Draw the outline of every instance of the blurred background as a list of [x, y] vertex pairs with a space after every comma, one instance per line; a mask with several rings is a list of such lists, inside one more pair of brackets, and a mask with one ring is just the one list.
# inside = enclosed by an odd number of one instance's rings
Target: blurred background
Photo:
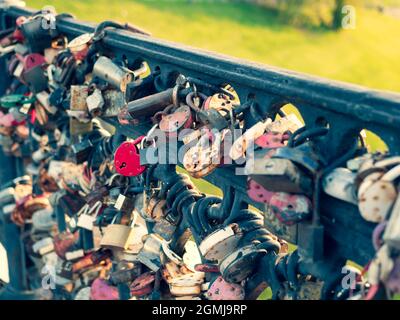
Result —
[[[79, 19], [97, 22], [107, 19], [123, 22], [131, 22], [151, 32], [153, 36], [254, 61], [343, 81], [355, 83], [378, 89], [400, 91], [400, 0], [160, 0], [120, 0], [116, 1], [104, 0], [26, 0], [27, 6], [40, 9], [46, 5], [53, 5], [59, 13], [66, 12], [74, 14]], [[341, 9], [348, 4], [355, 7], [354, 21], [350, 21], [354, 28], [342, 29], [342, 23], [347, 15]]]
[[[38, 10], [48, 5], [54, 6], [58, 13], [71, 13], [81, 20], [99, 22], [107, 19], [122, 22], [129, 22], [149, 31], [155, 37], [177, 42], [253, 61], [333, 79], [349, 82], [383, 90], [400, 91], [400, 0], [163, 0], [159, 1], [153, 0], [26, 0], [27, 6]], [[385, 150], [385, 144], [371, 133], [367, 133], [369, 143], [374, 150]], [[4, 252], [0, 249], [0, 279], [7, 279]], [[196, 183], [209, 193], [220, 193], [216, 188], [203, 181]]]

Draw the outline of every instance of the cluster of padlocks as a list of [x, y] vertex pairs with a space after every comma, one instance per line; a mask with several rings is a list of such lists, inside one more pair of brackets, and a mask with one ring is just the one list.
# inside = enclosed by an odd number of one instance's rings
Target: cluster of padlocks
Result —
[[[384, 295], [387, 299], [400, 291], [400, 204], [397, 182], [400, 175], [399, 157], [367, 153], [362, 136], [341, 159], [329, 164], [313, 143], [328, 133], [329, 127], [322, 125], [307, 129], [296, 115], [278, 111], [275, 118], [263, 118], [251, 99], [242, 104], [230, 85], [218, 86], [178, 73], [171, 80], [160, 77], [160, 70], [151, 70], [145, 61], [131, 61], [125, 56], [117, 55], [101, 43], [106, 29], [117, 28], [143, 33], [138, 29], [109, 22], [100, 23], [94, 32], [69, 40], [57, 29], [43, 28], [44, 14], [31, 17], [18, 17], [15, 28], [5, 31], [0, 42], [2, 55], [7, 55], [7, 70], [10, 79], [6, 94], [0, 98], [0, 144], [5, 154], [23, 159], [25, 174], [4, 185], [0, 193], [0, 203], [4, 214], [23, 230], [22, 237], [29, 265], [29, 285], [44, 299], [90, 299], [94, 300], [143, 299], [191, 299], [232, 300], [255, 299], [269, 286], [275, 299], [370, 299]], [[342, 286], [342, 269], [334, 271], [331, 282], [303, 272], [300, 266], [303, 256], [296, 250], [290, 250], [287, 242], [268, 231], [264, 224], [264, 217], [274, 218], [278, 228], [316, 219], [319, 210], [315, 195], [319, 183], [326, 194], [357, 206], [363, 218], [378, 225], [372, 235], [377, 257], [361, 272], [351, 266], [347, 269], [356, 274], [354, 286]], [[254, 201], [265, 205], [265, 213], [238, 206], [228, 193], [222, 198], [201, 193], [190, 178], [202, 178], [225, 167], [239, 169], [247, 178], [247, 196]], [[152, 129], [142, 136], [128, 137], [106, 124], [107, 119], [120, 126], [139, 127], [146, 125]], [[259, 121], [244, 129], [247, 114]], [[180, 162], [188, 174], [178, 173], [175, 168]], [[181, 149], [181, 162], [174, 158]]]

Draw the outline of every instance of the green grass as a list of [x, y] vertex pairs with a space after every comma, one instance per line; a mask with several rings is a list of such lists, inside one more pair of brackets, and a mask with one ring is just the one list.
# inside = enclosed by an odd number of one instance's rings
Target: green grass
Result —
[[[244, 3], [202, 2], [189, 3], [183, 0], [165, 1], [135, 1], [123, 0], [117, 1], [96, 0], [76, 1], [54, 0], [50, 2], [60, 12], [74, 13], [80, 19], [99, 22], [108, 18], [122, 22], [128, 21], [148, 30], [156, 37], [170, 40], [254, 61], [330, 78], [364, 85], [373, 88], [400, 91], [400, 63], [398, 63], [400, 54], [400, 43], [398, 36], [400, 21], [371, 10], [357, 9], [357, 26], [355, 30], [344, 30], [337, 32], [322, 30], [300, 30], [284, 24], [272, 11]], [[39, 9], [51, 1], [45, 0], [27, 0], [27, 5]]]

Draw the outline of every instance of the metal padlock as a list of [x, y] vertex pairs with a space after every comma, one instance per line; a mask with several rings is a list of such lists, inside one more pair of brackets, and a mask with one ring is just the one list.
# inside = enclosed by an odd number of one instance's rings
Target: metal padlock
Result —
[[21, 76], [23, 80], [28, 86], [30, 90], [34, 93], [42, 92], [43, 91], [47, 89], [48, 85], [48, 79], [45, 74], [45, 72], [42, 66], [38, 65], [35, 66], [28, 70], [23, 72]]
[[130, 243], [131, 243], [134, 236], [134, 229], [133, 227], [136, 222], [137, 214], [134, 213], [130, 225], [115, 224], [115, 220], [117, 216], [113, 219], [113, 222], [106, 227], [102, 238], [100, 244], [101, 247], [110, 248], [117, 248], [128, 249]]
[[135, 206], [135, 204], [134, 199], [130, 198], [125, 195], [121, 194], [119, 194], [117, 199], [114, 205], [114, 208], [120, 211], [130, 214], [133, 210]]
[[71, 41], [69, 42], [67, 47], [71, 52], [74, 57], [77, 61], [81, 61], [84, 60], [88, 52], [90, 44], [91, 44], [93, 37], [93, 33], [85, 33], [75, 38]]
[[149, 268], [155, 272], [160, 269], [162, 265], [161, 261], [162, 245], [165, 240], [158, 235], [153, 233], [148, 235], [144, 241], [143, 247], [138, 255], [138, 260]]
[[222, 148], [224, 139], [229, 130], [224, 130], [210, 137], [210, 135], [208, 134], [203, 135], [196, 145], [189, 149], [185, 154], [183, 158], [183, 163], [184, 167], [189, 173], [189, 174], [195, 178], [200, 178], [204, 177], [214, 171], [217, 167], [221, 165], [223, 155]]
[[218, 261], [223, 259], [226, 255], [235, 250], [243, 234], [238, 230], [238, 224], [232, 224], [220, 229], [215, 231], [209, 235], [200, 243], [199, 248], [201, 253], [207, 260], [214, 261]]
[[77, 222], [77, 226], [84, 229], [91, 231], [93, 230], [93, 225], [97, 217], [101, 210], [102, 206], [102, 202], [98, 201], [90, 208], [90, 206], [89, 205], [85, 205], [77, 214], [78, 218]]
[[153, 272], [148, 272], [144, 273], [134, 280], [130, 286], [130, 292], [132, 296], [144, 296], [150, 294], [153, 290], [155, 280], [155, 276]]
[[100, 90], [96, 88], [95, 89], [91, 95], [90, 95], [86, 98], [86, 102], [89, 113], [94, 114], [100, 112], [105, 104], [103, 96]]
[[391, 247], [398, 249], [400, 249], [400, 196], [398, 195], [396, 200], [391, 210], [390, 217], [387, 223], [383, 237], [384, 242], [390, 246]]
[[336, 168], [323, 178], [322, 185], [324, 192], [329, 195], [335, 198], [357, 205], [358, 203], [357, 197], [355, 191], [355, 185], [356, 173], [353, 172], [345, 168]]
[[193, 119], [191, 110], [187, 105], [182, 105], [170, 114], [165, 115], [161, 115], [161, 119], [159, 123], [159, 127], [161, 131], [165, 132], [169, 137], [173, 137], [177, 136], [178, 131], [182, 129], [186, 129], [191, 127], [193, 123]]
[[76, 164], [81, 164], [88, 160], [89, 155], [90, 155], [94, 148], [93, 144], [92, 143], [89, 138], [85, 137], [84, 137], [82, 141], [79, 142], [72, 145], [71, 148], [74, 155], [74, 160]]
[[222, 276], [219, 276], [211, 285], [207, 292], [206, 296], [208, 300], [244, 300], [245, 296], [245, 292], [243, 287], [241, 285], [237, 284], [230, 283], [224, 280]]
[[[20, 27], [22, 33], [26, 41], [26, 45], [28, 46], [31, 52], [42, 52], [46, 48], [51, 47], [52, 39], [58, 35], [58, 30], [50, 25], [55, 22], [54, 16], [39, 14], [21, 24]], [[45, 28], [42, 26], [46, 26]]]
[[282, 192], [278, 192], [273, 194], [269, 202], [269, 207], [271, 211], [278, 219], [282, 223], [286, 225], [290, 226], [294, 224], [307, 219], [311, 217], [312, 211], [312, 203], [306, 196], [298, 194], [290, 194]]
[[253, 271], [257, 265], [259, 259], [263, 254], [254, 244], [250, 244], [240, 248], [229, 254], [219, 263], [219, 268], [224, 279], [225, 280], [231, 283], [238, 283], [250, 276]]
[[44, 56], [40, 54], [36, 53], [26, 55], [23, 59], [23, 63], [24, 73], [28, 71], [37, 66], [41, 66], [45, 64], [46, 62]]
[[43, 256], [53, 251], [54, 251], [54, 245], [53, 240], [51, 237], [47, 237], [42, 239], [41, 240], [34, 243], [32, 247], [33, 252], [38, 253]]
[[275, 192], [300, 193], [310, 194], [312, 190], [312, 179], [305, 174], [291, 161], [287, 159], [265, 158], [263, 153], [259, 158], [257, 153], [253, 163], [248, 161], [246, 164], [246, 173], [255, 181], [261, 185], [267, 190]]
[[237, 160], [241, 158], [246, 156], [247, 149], [253, 144], [254, 148], [254, 141], [262, 137], [268, 126], [268, 125], [272, 123], [272, 120], [268, 118], [268, 119], [262, 122], [259, 122], [250, 128], [245, 131], [243, 135], [238, 138], [232, 145], [229, 154], [232, 160]]
[[36, 94], [37, 101], [44, 107], [47, 112], [53, 115], [58, 111], [58, 109], [50, 104], [49, 97], [49, 93], [45, 92], [47, 91], [43, 91]]
[[[74, 112], [76, 111], [85, 113], [88, 112], [86, 101], [88, 94], [88, 87], [85, 85], [77, 86], [79, 85], [72, 85], [70, 88], [70, 110]], [[93, 131], [93, 126], [91, 121], [85, 123], [78, 120], [76, 118], [70, 117], [70, 131], [71, 135], [75, 136], [82, 135], [89, 132]]]
[[267, 204], [269, 203], [271, 198], [274, 194], [275, 193], [267, 190], [261, 185], [252, 179], [248, 179], [247, 188], [247, 193], [248, 197], [254, 201]]
[[100, 56], [97, 60], [93, 67], [93, 75], [105, 81], [114, 87], [119, 89], [125, 93], [127, 84], [131, 82], [134, 78], [134, 73], [124, 70], [120, 67], [113, 63], [112, 60], [104, 56]]
[[140, 159], [139, 150], [137, 146], [146, 136], [142, 136], [131, 142], [127, 141], [122, 143], [117, 149], [114, 155], [114, 163], [116, 171], [120, 174], [124, 176], [137, 176], [144, 172], [147, 167], [140, 165]]
[[397, 196], [397, 191], [394, 183], [400, 176], [400, 164], [384, 174], [376, 181], [371, 181], [366, 178], [360, 185], [358, 192], [359, 206], [360, 214], [368, 221], [378, 223], [386, 219], [394, 203]]

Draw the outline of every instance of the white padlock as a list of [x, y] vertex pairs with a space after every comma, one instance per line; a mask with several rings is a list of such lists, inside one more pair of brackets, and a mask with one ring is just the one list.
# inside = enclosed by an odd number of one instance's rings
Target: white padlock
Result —
[[357, 205], [358, 203], [357, 197], [354, 189], [355, 185], [356, 174], [348, 169], [344, 168], [337, 168], [325, 176], [322, 182], [323, 189], [325, 193], [335, 198]]

